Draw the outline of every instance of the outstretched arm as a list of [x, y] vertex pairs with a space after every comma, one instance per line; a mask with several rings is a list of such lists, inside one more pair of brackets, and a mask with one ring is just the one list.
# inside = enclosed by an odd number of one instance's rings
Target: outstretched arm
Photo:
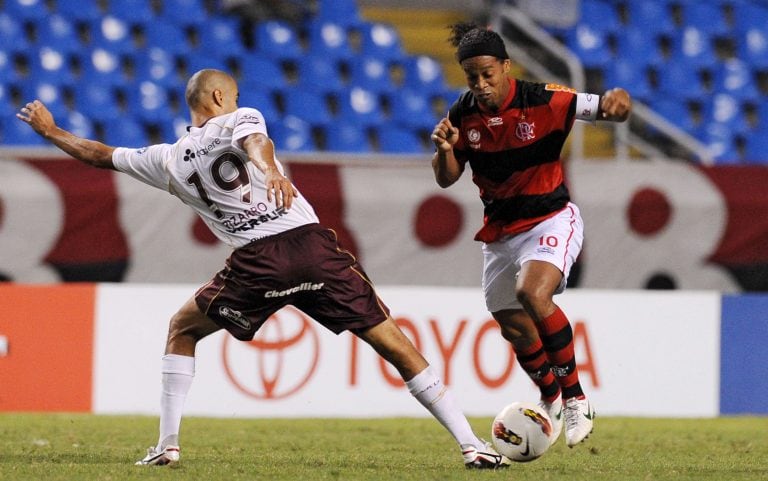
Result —
[[57, 126], [51, 113], [42, 102], [36, 100], [25, 105], [15, 116], [26, 123], [38, 134], [71, 156], [80, 161], [98, 168], [115, 168], [112, 162], [112, 154], [115, 148], [97, 141], [81, 138]]
[[454, 128], [447, 116], [441, 120], [435, 127], [431, 136], [431, 139], [435, 145], [436, 151], [432, 160], [432, 165], [436, 181], [439, 186], [443, 188], [448, 187], [457, 181], [463, 173], [464, 165], [456, 159], [453, 147], [458, 140], [459, 134], [457, 128]]
[[626, 120], [629, 116], [632, 106], [630, 95], [626, 90], [619, 88], [614, 88], [609, 90], [601, 97], [597, 119], [609, 121], [622, 122]]
[[290, 209], [294, 198], [298, 195], [298, 192], [290, 181], [279, 170], [275, 162], [274, 144], [271, 139], [261, 133], [255, 133], [249, 135], [242, 141], [242, 145], [251, 160], [257, 168], [265, 174], [265, 181], [267, 192], [267, 200], [271, 202], [274, 194], [275, 203], [277, 207], [284, 205], [286, 209]]

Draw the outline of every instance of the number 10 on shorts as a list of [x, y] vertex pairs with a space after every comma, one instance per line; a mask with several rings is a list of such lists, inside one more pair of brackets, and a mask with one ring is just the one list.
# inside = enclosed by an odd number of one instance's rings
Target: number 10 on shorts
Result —
[[550, 235], [548, 236], [540, 236], [539, 239], [539, 245], [542, 246], [548, 246], [554, 248], [558, 246], [558, 241], [557, 237]]

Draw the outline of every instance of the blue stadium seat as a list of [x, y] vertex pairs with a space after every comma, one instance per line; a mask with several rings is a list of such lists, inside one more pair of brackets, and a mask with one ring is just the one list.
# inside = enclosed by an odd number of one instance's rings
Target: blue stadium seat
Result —
[[758, 130], [764, 132], [768, 132], [768, 99], [763, 99], [757, 106], [756, 110]]
[[71, 132], [75, 135], [84, 138], [92, 139], [95, 138], [95, 129], [92, 121], [81, 113], [76, 111], [70, 111], [57, 120], [57, 123], [63, 128]]
[[739, 58], [749, 63], [755, 70], [768, 70], [768, 32], [764, 26], [750, 26], [739, 32], [736, 36], [737, 54]]
[[632, 26], [628, 26], [617, 34], [616, 40], [617, 44], [617, 51], [620, 52], [620, 57], [626, 58], [636, 62], [640, 65], [647, 66], [652, 66], [660, 64], [664, 61], [659, 44], [659, 39], [656, 33], [646, 31], [639, 27]]
[[401, 154], [412, 153], [421, 153], [426, 151], [425, 147], [418, 136], [413, 131], [390, 125], [382, 125], [376, 129], [379, 148], [380, 152]]
[[710, 152], [716, 163], [722, 165], [740, 163], [740, 156], [736, 146], [734, 133], [730, 129], [728, 125], [714, 122], [703, 125], [697, 137], [710, 149]]
[[11, 98], [11, 94], [10, 90], [9, 85], [2, 82], [0, 82], [0, 118], [6, 118], [13, 117], [17, 111], [16, 107], [15, 107]]
[[257, 23], [255, 27], [254, 33], [256, 48], [260, 54], [274, 59], [285, 60], [298, 61], [304, 53], [297, 34], [293, 26], [286, 22], [274, 20], [270, 20]]
[[127, 90], [128, 107], [130, 114], [136, 119], [143, 123], [160, 124], [169, 123], [173, 116], [169, 106], [169, 95], [167, 90], [163, 86], [147, 80], [138, 82], [132, 89]]
[[238, 106], [243, 107], [249, 107], [260, 111], [264, 117], [268, 127], [280, 120], [281, 114], [273, 96], [270, 92], [258, 89], [240, 89], [239, 96]]
[[21, 80], [20, 73], [16, 69], [14, 65], [12, 56], [7, 52], [0, 49], [0, 85], [5, 83], [8, 84], [17, 82]]
[[183, 76], [183, 82], [186, 86], [186, 82], [189, 77], [196, 72], [203, 69], [217, 69], [227, 72], [231, 71], [225, 60], [216, 57], [191, 54], [192, 55], [179, 55], [183, 62], [185, 68], [185, 72]]
[[323, 20], [315, 20], [310, 22], [308, 30], [309, 34], [309, 53], [317, 57], [323, 57], [329, 60], [350, 60], [355, 54], [351, 47], [349, 40], [349, 34], [347, 28], [344, 24]]
[[657, 96], [651, 99], [650, 107], [658, 114], [663, 117], [669, 122], [681, 128], [690, 134], [697, 133], [699, 126], [694, 118], [692, 113], [685, 103], [675, 98], [669, 97]]
[[714, 73], [714, 87], [715, 91], [726, 93], [742, 101], [757, 101], [761, 96], [753, 70], [749, 64], [739, 59], [733, 58], [722, 63], [719, 68]]
[[22, 22], [8, 13], [0, 10], [0, 45], [2, 45], [2, 51], [9, 52], [28, 51], [29, 47], [29, 43], [25, 34]]
[[310, 124], [300, 118], [290, 115], [286, 115], [281, 122], [274, 122], [268, 126], [268, 133], [275, 143], [277, 149], [292, 152], [313, 151], [318, 150], [313, 138]]
[[187, 127], [192, 125], [188, 117], [176, 114], [172, 119], [172, 120], [163, 124], [159, 125], [160, 130], [161, 142], [172, 144], [182, 137], [187, 134]]
[[673, 43], [670, 61], [675, 63], [680, 62], [686, 63], [699, 68], [713, 69], [719, 62], [715, 49], [714, 42], [709, 31], [702, 29], [697, 26], [686, 26], [678, 35], [673, 38]]
[[346, 121], [339, 122], [333, 122], [325, 126], [324, 130], [326, 141], [325, 150], [335, 152], [369, 152], [373, 150], [364, 127], [354, 123]]
[[80, 61], [82, 68], [82, 81], [89, 83], [98, 83], [107, 84], [113, 86], [123, 86], [128, 83], [128, 79], [121, 66], [122, 60], [117, 54], [105, 48], [98, 47], [92, 50], [84, 52], [80, 57]]
[[155, 13], [152, 8], [150, 0], [120, 0], [109, 2], [109, 10], [110, 14], [115, 16], [128, 23], [134, 25], [146, 25], [151, 23], [155, 18]]
[[615, 6], [600, 0], [582, 0], [578, 24], [592, 25], [607, 33], [615, 33], [622, 29], [622, 25], [620, 19], [618, 10]]
[[94, 47], [100, 47], [117, 54], [125, 54], [132, 53], [137, 49], [132, 37], [130, 24], [112, 15], [107, 15], [94, 22], [91, 26], [91, 42]]
[[4, 0], [4, 10], [14, 18], [23, 21], [35, 21], [36, 19], [43, 18], [51, 13], [48, 9], [45, 0]]
[[174, 54], [182, 54], [186, 56], [194, 55], [192, 46], [187, 40], [186, 35], [182, 28], [174, 24], [164, 24], [157, 22], [150, 22], [143, 28], [147, 46], [151, 47], [153, 46], [160, 47]]
[[68, 58], [65, 52], [59, 50], [54, 46], [42, 46], [37, 49], [30, 65], [30, 75], [36, 80], [45, 80], [54, 83], [75, 83], [75, 77], [69, 66]]
[[345, 83], [342, 78], [340, 67], [334, 59], [320, 56], [310, 55], [297, 64], [298, 76], [298, 85], [303, 89], [321, 93], [338, 92], [345, 88]]
[[422, 129], [431, 131], [439, 120], [433, 111], [430, 98], [420, 91], [406, 88], [397, 91], [390, 95], [389, 99], [391, 111], [391, 121], [397, 125], [412, 129]]
[[320, 126], [331, 121], [333, 117], [323, 94], [297, 89], [292, 89], [284, 95], [285, 109], [285, 114], [294, 116], [300, 118], [313, 126]]
[[341, 93], [338, 98], [339, 112], [339, 116], [344, 120], [365, 127], [373, 126], [381, 124], [384, 120], [378, 96], [375, 92], [359, 87], [353, 87]]
[[[202, 0], [163, 0], [161, 6], [159, 14], [161, 23], [172, 23], [184, 26], [191, 26], [200, 27], [201, 32], [210, 27], [210, 22], [215, 18], [209, 16], [204, 4]], [[224, 17], [214, 17], [220, 19]]]
[[629, 24], [646, 32], [647, 37], [654, 37], [660, 34], [670, 36], [674, 35], [677, 28], [674, 23], [670, 5], [667, 0], [659, 1], [632, 1], [627, 3]]
[[366, 22], [359, 26], [361, 40], [360, 53], [366, 56], [375, 57], [390, 61], [402, 61], [406, 56], [402, 46], [398, 32], [391, 25], [378, 22]]
[[239, 59], [240, 77], [241, 89], [242, 87], [271, 90], [287, 88], [287, 81], [283, 73], [282, 67], [276, 62], [268, 58], [258, 55], [249, 55]]
[[148, 136], [144, 127], [141, 123], [130, 117], [124, 117], [103, 123], [104, 135], [104, 143], [111, 146], [121, 147], [138, 148], [146, 146], [150, 144]]
[[240, 32], [241, 30], [241, 20], [236, 17], [228, 17], [218, 16], [210, 18], [203, 28], [199, 28], [200, 50], [202, 55], [209, 55], [228, 58], [236, 58], [241, 56], [248, 55], [246, 46], [243, 44]]
[[44, 103], [51, 112], [55, 118], [59, 118], [68, 112], [65, 102], [65, 98], [64, 87], [58, 84], [47, 81], [33, 82], [28, 81], [21, 85], [22, 102], [25, 103], [37, 99]]
[[731, 35], [731, 28], [727, 21], [722, 6], [711, 2], [692, 2], [685, 5], [682, 12], [682, 17], [684, 25], [694, 26], [705, 31], [710, 34], [716, 36], [725, 37]]
[[681, 62], [671, 62], [657, 67], [658, 83], [658, 90], [679, 99], [695, 99], [703, 97], [706, 93], [701, 75], [695, 67], [689, 64]]
[[356, 0], [318, 0], [318, 6], [316, 18], [322, 21], [327, 21], [347, 26], [356, 26], [363, 22], [360, 17]]
[[733, 135], [745, 135], [749, 133], [751, 129], [746, 117], [745, 112], [739, 99], [728, 94], [724, 93], [717, 93], [711, 97], [705, 105], [702, 114], [704, 125], [717, 124], [725, 126]]
[[605, 68], [612, 60], [612, 55], [608, 44], [607, 33], [603, 31], [598, 24], [594, 27], [589, 24], [581, 23], [567, 33], [566, 38], [566, 44], [571, 51], [580, 59], [582, 64], [588, 68]]
[[404, 87], [421, 91], [425, 95], [430, 95], [445, 91], [446, 85], [441, 63], [431, 57], [426, 55], [415, 55], [405, 59], [402, 63], [404, 70]]
[[47, 141], [38, 135], [25, 123], [14, 117], [9, 118], [4, 118], [2, 124], [2, 144], [9, 146], [13, 146], [17, 147], [24, 146], [38, 146], [47, 145]]
[[176, 68], [174, 56], [169, 52], [160, 47], [148, 47], [144, 55], [137, 56], [135, 68], [137, 78], [148, 80], [167, 87], [175, 87], [185, 83], [185, 79], [181, 79]]
[[98, 0], [79, 0], [77, 1], [57, 1], [55, 11], [59, 14], [68, 19], [75, 22], [92, 23], [96, 21], [106, 13], [102, 11]]
[[386, 93], [394, 90], [395, 86], [392, 82], [389, 65], [386, 61], [377, 57], [361, 56], [354, 58], [350, 61], [350, 85], [361, 87], [368, 90], [379, 93]]
[[745, 161], [754, 164], [768, 164], [768, 129], [764, 129], [764, 130], [757, 132], [746, 139], [744, 157]]
[[75, 53], [84, 48], [84, 44], [79, 40], [76, 28], [70, 20], [59, 14], [54, 14], [37, 20], [37, 44], [51, 46], [65, 53], [70, 54]]
[[603, 89], [606, 90], [617, 87], [624, 88], [631, 93], [632, 97], [643, 102], [647, 102], [651, 97], [654, 90], [649, 80], [645, 65], [631, 58], [620, 55], [617, 59], [607, 66], [604, 70], [603, 85]]
[[768, 22], [768, 5], [755, 2], [734, 3], [734, 23], [737, 31], [744, 32], [752, 28], [764, 29]]
[[93, 81], [80, 84], [75, 94], [75, 103], [76, 109], [91, 120], [102, 122], [116, 120], [123, 115], [118, 104], [115, 87], [98, 81]]

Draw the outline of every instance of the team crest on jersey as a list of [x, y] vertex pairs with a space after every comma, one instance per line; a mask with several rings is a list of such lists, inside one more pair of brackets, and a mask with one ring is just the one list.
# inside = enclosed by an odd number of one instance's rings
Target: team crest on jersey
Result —
[[545, 90], [550, 91], [557, 91], [573, 93], [577, 93], [578, 92], [574, 89], [563, 85], [553, 83], [549, 83], [545, 85]]
[[487, 126], [488, 124], [488, 127], [492, 127], [496, 126], [503, 125], [503, 118], [501, 117], [493, 117], [488, 120]]
[[476, 143], [479, 142], [481, 136], [480, 132], [476, 129], [471, 129], [467, 132], [467, 136], [468, 140], [472, 143]]
[[531, 140], [535, 138], [535, 134], [534, 129], [535, 124], [522, 121], [518, 123], [516, 127], [515, 133], [516, 137], [522, 141], [526, 141]]

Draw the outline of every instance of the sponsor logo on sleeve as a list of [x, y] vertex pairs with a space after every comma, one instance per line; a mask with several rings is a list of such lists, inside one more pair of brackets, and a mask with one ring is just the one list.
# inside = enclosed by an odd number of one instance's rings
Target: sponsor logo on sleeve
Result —
[[556, 91], [573, 93], [574, 94], [578, 92], [574, 89], [563, 85], [553, 83], [549, 83], [545, 85], [545, 90], [552, 91]]

